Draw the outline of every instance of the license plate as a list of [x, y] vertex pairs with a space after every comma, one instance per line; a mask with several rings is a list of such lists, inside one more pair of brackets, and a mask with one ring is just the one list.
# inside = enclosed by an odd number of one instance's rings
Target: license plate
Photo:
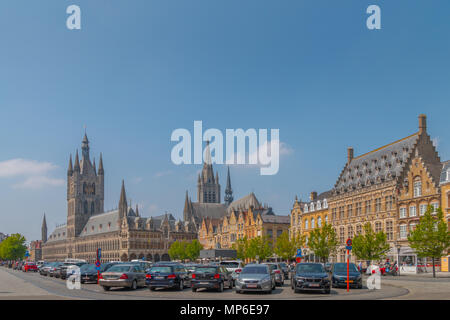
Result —
[[210, 283], [208, 282], [200, 282], [201, 285], [207, 285]]
[[317, 284], [313, 283], [308, 285], [311, 287], [320, 287], [320, 284]]
[[164, 277], [155, 277], [155, 279], [160, 280], [164, 279]]
[[89, 280], [89, 277], [87, 276], [83, 279], [88, 280]]
[[352, 283], [353, 283], [353, 280], [350, 280], [347, 282]]
[[257, 288], [257, 285], [255, 284], [247, 284], [247, 287], [250, 288]]

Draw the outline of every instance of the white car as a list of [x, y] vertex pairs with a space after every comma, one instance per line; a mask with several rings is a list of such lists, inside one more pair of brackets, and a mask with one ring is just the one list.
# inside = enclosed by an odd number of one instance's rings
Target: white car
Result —
[[221, 260], [220, 265], [225, 267], [229, 272], [236, 273], [234, 272], [238, 273], [241, 271], [244, 266], [242, 261], [234, 260], [228, 260], [226, 261], [222, 261]]

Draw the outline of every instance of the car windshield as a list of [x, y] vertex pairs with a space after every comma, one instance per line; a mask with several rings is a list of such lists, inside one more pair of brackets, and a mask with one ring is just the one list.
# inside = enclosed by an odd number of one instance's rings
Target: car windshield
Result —
[[195, 273], [216, 273], [217, 268], [215, 267], [196, 267], [195, 269]]
[[228, 268], [238, 268], [239, 266], [239, 262], [221, 262], [220, 265], [223, 266], [227, 267]]
[[108, 269], [108, 272], [127, 272], [131, 270], [129, 269], [133, 267], [132, 266], [126, 265], [115, 265]]
[[[336, 263], [334, 266], [334, 272], [338, 272], [339, 273], [343, 272], [347, 272], [347, 264], [345, 263]], [[357, 268], [355, 264], [350, 263], [349, 266], [349, 272], [358, 272]]]
[[169, 266], [157, 266], [159, 267], [154, 267], [150, 268], [149, 272], [152, 273], [171, 273], [172, 268]]
[[320, 264], [298, 264], [297, 267], [297, 273], [323, 273], [325, 272], [323, 266]]
[[249, 267], [245, 267], [242, 271], [241, 274], [267, 274], [268, 272], [268, 268], [265, 266], [247, 266]]
[[284, 263], [280, 263], [280, 266], [284, 268], [288, 266]]
[[273, 264], [268, 264], [269, 267], [271, 271], [277, 270], [277, 265]]
[[80, 271], [83, 272], [97, 271], [96, 270], [96, 266], [93, 264], [85, 264], [80, 267]]

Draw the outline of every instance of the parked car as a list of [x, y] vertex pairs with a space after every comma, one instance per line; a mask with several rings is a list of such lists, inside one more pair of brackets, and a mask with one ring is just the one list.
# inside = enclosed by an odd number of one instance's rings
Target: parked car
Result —
[[99, 280], [99, 284], [105, 291], [109, 291], [111, 287], [125, 287], [130, 288], [133, 290], [145, 286], [145, 272], [140, 264], [131, 263], [127, 264], [118, 264], [111, 267], [106, 271], [101, 273]]
[[88, 264], [84, 262], [72, 263], [68, 263], [66, 262], [58, 268], [55, 272], [55, 276], [64, 280], [67, 279], [68, 275], [67, 276], [67, 271], [69, 267], [74, 266], [81, 268], [83, 265]]
[[284, 272], [282, 271], [282, 267], [277, 263], [264, 263], [269, 266], [270, 270], [273, 275], [275, 279], [275, 285], [278, 286], [283, 286], [284, 284]]
[[242, 261], [234, 260], [228, 260], [224, 261], [220, 261], [219, 265], [224, 266], [227, 270], [231, 272], [235, 272], [239, 273], [241, 269], [245, 266], [244, 265]]
[[282, 262], [280, 262], [279, 265], [281, 266], [284, 276], [285, 279], [289, 279], [290, 268], [289, 267], [286, 263]]
[[60, 267], [65, 263], [63, 262], [54, 262], [48, 272], [48, 275], [51, 277], [56, 277], [60, 275]]
[[225, 268], [227, 267], [221, 266], [201, 265], [203, 266], [197, 266], [192, 274], [192, 279], [191, 283], [192, 291], [195, 292], [201, 288], [211, 289], [215, 289], [220, 292], [223, 292], [224, 288], [233, 289], [233, 279], [231, 275], [232, 273]]
[[44, 276], [48, 276], [49, 274], [49, 270], [52, 266], [54, 262], [48, 262], [46, 263], [39, 268], [39, 271], [40, 275]]
[[257, 291], [271, 293], [275, 288], [275, 281], [274, 276], [271, 272], [269, 266], [262, 264], [247, 264], [242, 270], [235, 282], [236, 289], [236, 293], [242, 293], [248, 291]]
[[131, 263], [135, 263], [140, 264], [140, 265], [145, 271], [151, 268], [153, 264], [151, 262], [142, 260], [132, 260]]
[[329, 262], [328, 262], [324, 264], [324, 268], [326, 272], [332, 272], [332, 270], [333, 264]]
[[[334, 263], [332, 270], [332, 287], [335, 288], [343, 287], [347, 288], [347, 263]], [[350, 287], [362, 289], [362, 276], [357, 267], [354, 263], [349, 263], [349, 283]]]
[[189, 272], [192, 274], [195, 271], [196, 267], [200, 267], [205, 265], [192, 263], [187, 263], [185, 264], [184, 265], [184, 266], [187, 270]]
[[23, 265], [22, 270], [25, 272], [34, 271], [32, 272], [37, 272], [38, 270], [38, 269], [37, 265], [33, 262], [27, 262]]
[[97, 269], [95, 264], [85, 264], [80, 267], [80, 275], [81, 283], [85, 283], [92, 282], [97, 283], [98, 279], [97, 280], [98, 274], [98, 273], [102, 273], [107, 271], [107, 270], [113, 266], [118, 264], [119, 263], [109, 262], [110, 263], [105, 263], [100, 265], [100, 270], [97, 270]]
[[146, 284], [152, 292], [157, 288], [175, 288], [181, 291], [186, 287], [191, 286], [191, 274], [183, 265], [179, 264], [157, 264], [151, 267], [147, 272], [146, 277]]
[[329, 274], [325, 270], [322, 264], [318, 263], [299, 263], [296, 267], [295, 273], [292, 277], [291, 282], [291, 288], [297, 293], [298, 293], [304, 290], [319, 290], [325, 293], [330, 294], [330, 283]]

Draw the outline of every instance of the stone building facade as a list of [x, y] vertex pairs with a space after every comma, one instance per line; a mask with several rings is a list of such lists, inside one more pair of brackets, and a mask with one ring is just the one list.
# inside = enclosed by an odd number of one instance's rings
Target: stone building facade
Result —
[[268, 238], [275, 246], [278, 237], [284, 232], [289, 232], [290, 221], [288, 216], [280, 216], [275, 214], [270, 207], [266, 206], [262, 207], [252, 192], [251, 194], [229, 205], [228, 215], [220, 219], [212, 219], [206, 218], [202, 220], [201, 228], [199, 230], [199, 240], [205, 249], [231, 249], [234, 243], [239, 239], [246, 237], [250, 239], [262, 236]]
[[67, 258], [85, 259], [89, 262], [95, 262], [97, 248], [102, 248], [102, 262], [109, 261], [125, 261], [143, 258], [150, 261], [170, 260], [167, 252], [171, 244], [177, 240], [192, 240], [198, 238], [193, 223], [177, 221], [172, 215], [167, 213], [161, 216], [145, 218], [140, 216], [138, 206], [134, 210], [127, 201], [124, 181], [122, 184], [118, 209], [104, 212], [104, 172], [102, 155], [100, 155], [99, 167], [97, 171], [95, 162], [91, 162], [89, 154], [89, 141], [85, 134], [82, 144], [82, 156], [80, 161], [77, 150], [74, 164], [70, 156], [67, 174], [67, 223], [59, 226], [53, 231], [47, 239], [47, 224], [44, 216], [42, 231], [43, 242], [42, 249], [43, 260], [52, 261], [61, 261]]
[[[326, 193], [328, 209], [322, 208], [321, 216], [327, 216], [334, 228], [340, 244], [335, 261], [344, 262], [346, 258], [345, 240], [363, 232], [365, 223], [370, 223], [375, 232], [384, 231], [391, 248], [389, 255], [395, 258], [399, 248], [403, 254], [413, 251], [408, 245], [407, 236], [417, 223], [427, 206], [431, 205], [436, 208], [442, 205], [448, 220], [448, 196], [450, 187], [446, 179], [449, 161], [442, 163], [434, 145], [427, 132], [426, 115], [419, 115], [419, 129], [416, 133], [362, 155], [355, 157], [353, 148], [347, 148], [347, 162], [338, 179], [333, 189]], [[312, 219], [318, 220], [318, 216], [311, 212], [311, 203], [315, 204], [313, 208], [317, 211], [317, 202], [303, 203], [296, 199], [291, 214], [291, 237], [299, 233], [308, 235], [308, 229], [305, 225], [306, 217], [310, 217], [308, 224], [310, 229]]]

